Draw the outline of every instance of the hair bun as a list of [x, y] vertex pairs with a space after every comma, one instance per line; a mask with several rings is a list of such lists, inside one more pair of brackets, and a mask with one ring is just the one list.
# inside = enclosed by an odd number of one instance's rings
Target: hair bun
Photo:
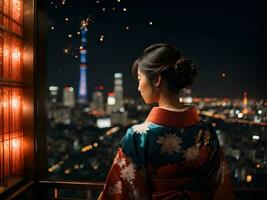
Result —
[[184, 57], [180, 57], [176, 63], [174, 69], [176, 77], [176, 79], [181, 87], [181, 89], [190, 85], [194, 82], [194, 79], [197, 73], [197, 70], [195, 66], [190, 59]]

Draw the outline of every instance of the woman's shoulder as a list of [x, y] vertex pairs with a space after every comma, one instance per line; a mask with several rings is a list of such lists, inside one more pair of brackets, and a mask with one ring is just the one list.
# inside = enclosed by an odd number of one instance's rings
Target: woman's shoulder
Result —
[[151, 134], [151, 132], [155, 132], [154, 130], [160, 126], [151, 122], [147, 121], [143, 121], [143, 122], [136, 124], [134, 124], [128, 128], [122, 140], [122, 144], [123, 143], [131, 141], [134, 141], [139, 142], [137, 141], [142, 141], [141, 144], [144, 145], [144, 141], [148, 139], [146, 138], [149, 138]]
[[150, 131], [156, 128], [158, 128], [161, 126], [159, 125], [158, 125], [149, 121], [143, 121], [145, 122], [140, 122], [142, 123], [132, 125], [128, 130], [134, 134], [139, 134], [141, 135], [149, 133]]

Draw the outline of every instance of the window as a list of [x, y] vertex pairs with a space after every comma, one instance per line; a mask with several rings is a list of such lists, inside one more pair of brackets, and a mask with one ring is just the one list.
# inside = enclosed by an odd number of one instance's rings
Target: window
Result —
[[4, 186], [7, 185], [7, 181], [13, 178], [21, 178], [23, 175], [23, 138], [22, 115], [22, 103], [23, 101], [22, 97], [23, 77], [22, 71], [23, 64], [22, 59], [23, 43], [22, 39], [23, 35], [23, 0], [6, 0], [0, 2], [0, 164], [0, 186]]

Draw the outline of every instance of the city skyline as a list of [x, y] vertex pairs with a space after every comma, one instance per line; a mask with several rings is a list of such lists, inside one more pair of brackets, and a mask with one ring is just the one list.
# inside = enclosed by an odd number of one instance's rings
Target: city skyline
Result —
[[131, 66], [133, 62], [142, 52], [145, 47], [156, 42], [166, 42], [176, 45], [183, 53], [194, 61], [198, 68], [198, 74], [192, 89], [194, 96], [242, 98], [243, 92], [248, 92], [248, 98], [267, 98], [264, 88], [266, 84], [263, 58], [265, 35], [264, 37], [263, 8], [259, 2], [238, 1], [229, 3], [186, 2], [182, 1], [178, 3], [169, 1], [164, 2], [156, 1], [112, 1], [48, 1], [47, 6], [47, 31], [47, 85], [53, 84], [61, 86], [72, 85], [77, 92], [79, 77], [79, 59], [80, 23], [82, 19], [89, 19], [88, 34], [88, 52], [87, 56], [88, 62], [88, 93], [91, 100], [95, 85], [104, 85], [107, 93], [113, 90], [113, 74], [119, 72], [123, 74], [126, 81], [125, 96], [138, 97], [137, 83], [131, 75]]

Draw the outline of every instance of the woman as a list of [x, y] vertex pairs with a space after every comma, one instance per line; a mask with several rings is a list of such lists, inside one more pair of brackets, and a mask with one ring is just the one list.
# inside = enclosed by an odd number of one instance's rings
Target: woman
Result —
[[158, 107], [153, 108], [145, 121], [128, 129], [126, 134], [122, 140], [106, 181], [105, 187], [99, 198], [104, 200], [115, 199], [151, 199], [155, 200], [194, 199], [233, 199], [233, 192], [230, 182], [229, 170], [225, 173], [224, 161], [222, 151], [217, 137], [215, 132], [210, 124], [201, 120], [194, 106], [182, 104], [179, 100], [178, 95], [180, 90], [192, 84], [195, 76], [197, 72], [195, 67], [190, 60], [185, 58], [174, 46], [167, 44], [154, 44], [145, 49], [143, 55], [136, 60], [133, 66], [133, 73], [137, 76], [139, 83], [138, 88], [146, 104], [157, 103]]

